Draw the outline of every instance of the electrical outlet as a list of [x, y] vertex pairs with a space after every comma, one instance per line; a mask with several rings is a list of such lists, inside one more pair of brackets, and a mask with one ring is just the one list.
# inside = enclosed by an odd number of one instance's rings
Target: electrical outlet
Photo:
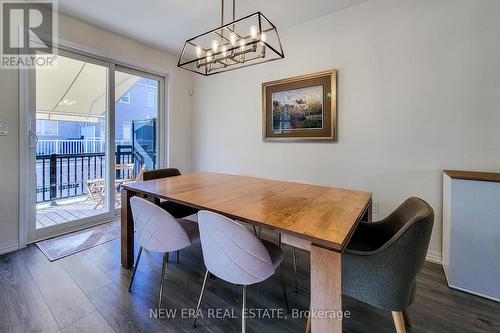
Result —
[[0, 136], [6, 136], [8, 135], [8, 131], [5, 125], [4, 124], [0, 124]]
[[374, 214], [378, 214], [379, 212], [379, 202], [377, 201], [373, 201], [372, 204], [372, 213]]

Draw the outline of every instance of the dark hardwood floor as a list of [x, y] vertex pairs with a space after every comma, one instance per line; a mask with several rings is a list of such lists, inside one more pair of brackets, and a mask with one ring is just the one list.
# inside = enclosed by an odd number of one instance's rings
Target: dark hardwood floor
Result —
[[[177, 309], [176, 319], [162, 318], [152, 318], [157, 301], [162, 256], [144, 251], [132, 292], [127, 291], [132, 272], [121, 268], [119, 257], [119, 239], [93, 248], [52, 263], [34, 246], [0, 257], [0, 332], [196, 332], [239, 332], [241, 321], [237, 318], [214, 319], [208, 317], [207, 308], [234, 310], [234, 315], [240, 317], [241, 290], [236, 286], [218, 280], [209, 280], [202, 308], [205, 318], [199, 319], [197, 328], [193, 330], [191, 318], [182, 318], [181, 309], [195, 307], [203, 279], [204, 269], [199, 244], [181, 252], [181, 261], [178, 265], [175, 260], [168, 266], [164, 306], [168, 309]], [[448, 288], [440, 266], [428, 263], [419, 276], [416, 301], [409, 310], [413, 325], [407, 332], [500, 332], [500, 304]], [[351, 312], [351, 318], [344, 321], [344, 332], [395, 332], [391, 314], [345, 297], [343, 309]], [[287, 281], [289, 301], [293, 309], [308, 310], [309, 282], [309, 254], [298, 250], [299, 272], [299, 293], [293, 292], [293, 280], [290, 247], [285, 247], [286, 256], [284, 266]], [[251, 309], [265, 308], [284, 309], [284, 304], [278, 276], [248, 288], [248, 305]], [[304, 332], [306, 319], [289, 317], [288, 319], [248, 319], [248, 332]]]

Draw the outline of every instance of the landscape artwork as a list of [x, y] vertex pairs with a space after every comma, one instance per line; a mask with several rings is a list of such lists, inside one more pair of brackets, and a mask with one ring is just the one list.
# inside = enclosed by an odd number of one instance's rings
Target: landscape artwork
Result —
[[272, 101], [273, 133], [282, 133], [285, 131], [307, 129], [323, 129], [323, 85], [315, 86], [272, 93]]
[[322, 72], [283, 79], [262, 83], [262, 137], [264, 141], [298, 142], [313, 141], [326, 141], [335, 142], [337, 138], [337, 70], [331, 70]]

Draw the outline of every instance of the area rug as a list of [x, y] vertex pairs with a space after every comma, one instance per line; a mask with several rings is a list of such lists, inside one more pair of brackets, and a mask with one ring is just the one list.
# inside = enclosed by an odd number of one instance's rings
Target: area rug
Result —
[[120, 220], [110, 222], [75, 232], [53, 238], [42, 241], [36, 243], [36, 245], [45, 255], [51, 262], [62, 258], [82, 251], [107, 242], [114, 240], [120, 237]]

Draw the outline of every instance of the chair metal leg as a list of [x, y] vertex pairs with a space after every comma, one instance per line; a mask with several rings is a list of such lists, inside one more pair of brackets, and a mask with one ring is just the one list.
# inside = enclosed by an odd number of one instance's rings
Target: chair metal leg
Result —
[[247, 290], [247, 286], [245, 285], [243, 285], [243, 289], [242, 308], [242, 333], [245, 333], [246, 331], [246, 306]]
[[283, 295], [288, 313], [290, 313], [290, 308], [287, 295], [285, 279], [284, 278], [283, 270], [280, 264], [277, 269], [279, 270], [279, 274], [283, 292]]
[[141, 256], [143, 249], [143, 247], [140, 247], [139, 249], [137, 258], [134, 267], [130, 283], [128, 290], [130, 293], [132, 286], [135, 276]]
[[296, 294], [298, 292], [297, 275], [297, 270], [296, 253], [296, 248], [294, 247], [292, 247], [292, 256], [293, 260], [294, 276], [294, 290]]
[[164, 252], [162, 267], [160, 285], [159, 294], [158, 309], [161, 309], [163, 292], [164, 280], [165, 274], [165, 270], [167, 265], [169, 253], [167, 251], [165, 254]]
[[180, 261], [180, 252], [178, 249], [176, 252], [176, 262], [179, 263]]
[[207, 281], [210, 273], [209, 272], [207, 269], [206, 271], [203, 283], [202, 288], [199, 299], [197, 305], [194, 322], [193, 324], [193, 328], [196, 328], [197, 315], [200, 309], [203, 295], [205, 290]]

